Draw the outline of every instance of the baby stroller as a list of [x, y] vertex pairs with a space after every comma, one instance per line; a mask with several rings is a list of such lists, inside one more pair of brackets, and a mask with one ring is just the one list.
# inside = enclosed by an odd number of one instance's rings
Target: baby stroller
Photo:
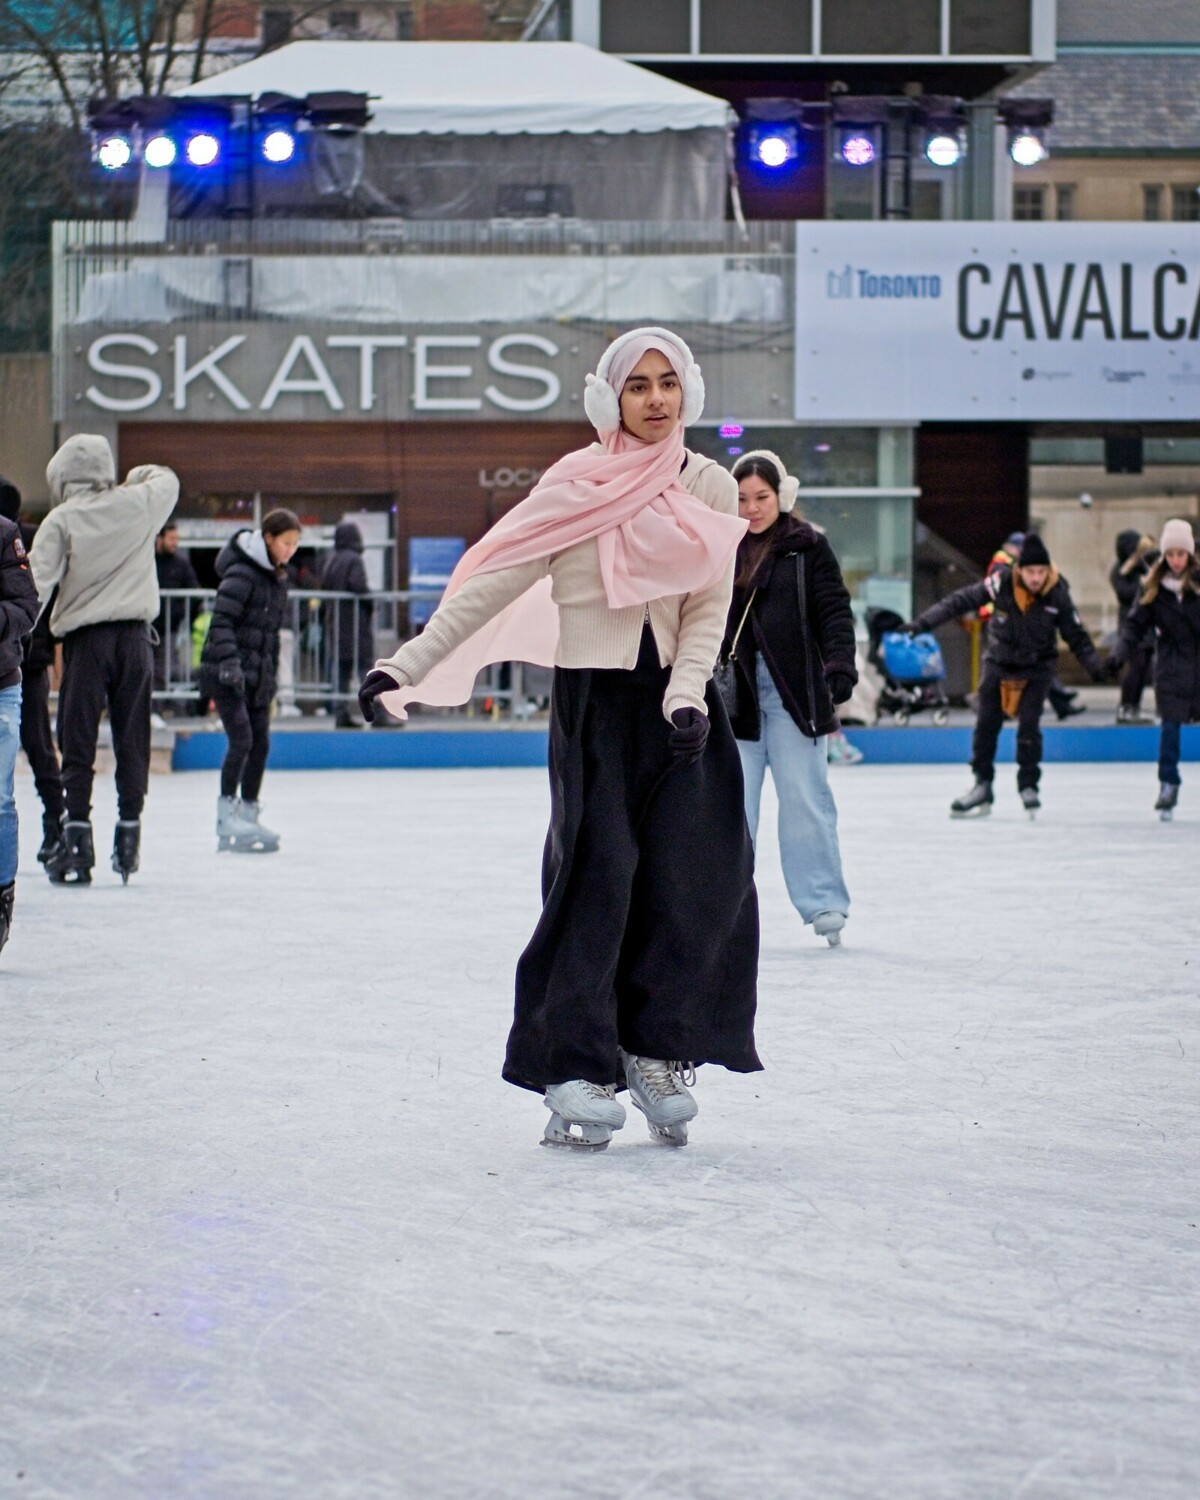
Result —
[[949, 720], [949, 701], [944, 691], [945, 667], [940, 647], [931, 632], [909, 636], [899, 629], [905, 621], [895, 611], [872, 606], [865, 612], [869, 640], [868, 661], [877, 668], [885, 681], [879, 699], [879, 710], [893, 714], [896, 725], [905, 726], [913, 714], [929, 710], [935, 725], [944, 726]]

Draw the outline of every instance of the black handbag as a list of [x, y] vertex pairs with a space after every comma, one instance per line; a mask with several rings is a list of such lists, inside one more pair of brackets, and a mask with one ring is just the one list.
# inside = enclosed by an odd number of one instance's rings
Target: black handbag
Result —
[[727, 653], [719, 657], [713, 672], [713, 682], [731, 720], [736, 718], [740, 710], [741, 690], [740, 668], [736, 656], [736, 647], [758, 588], [754, 588], [751, 593]]

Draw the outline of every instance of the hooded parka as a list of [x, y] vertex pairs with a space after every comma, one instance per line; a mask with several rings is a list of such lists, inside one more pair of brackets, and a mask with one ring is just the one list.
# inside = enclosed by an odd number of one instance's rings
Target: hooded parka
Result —
[[1122, 624], [1120, 655], [1127, 656], [1152, 638], [1156, 645], [1154, 683], [1158, 713], [1162, 719], [1182, 723], [1200, 720], [1200, 567], [1194, 561], [1184, 576], [1180, 592], [1164, 586], [1169, 569], [1163, 560], [1152, 569], [1142, 598]]
[[261, 532], [244, 530], [237, 532], [218, 557], [216, 569], [220, 581], [212, 612], [212, 619], [201, 657], [200, 686], [202, 694], [213, 698], [224, 686], [220, 681], [221, 665], [237, 662], [241, 668], [247, 705], [269, 704], [276, 693], [280, 638], [287, 598], [286, 579], [271, 561]]
[[[325, 606], [325, 631], [340, 664], [357, 664], [364, 672], [375, 659], [372, 603], [365, 597], [358, 600], [341, 600]], [[322, 588], [330, 592], [369, 595], [370, 589], [363, 558], [363, 540], [359, 527], [353, 522], [344, 521], [335, 528], [333, 550], [326, 561], [321, 578]]]

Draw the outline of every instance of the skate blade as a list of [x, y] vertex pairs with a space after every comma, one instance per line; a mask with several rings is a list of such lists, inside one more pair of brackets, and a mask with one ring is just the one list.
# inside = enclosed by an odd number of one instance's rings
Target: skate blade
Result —
[[50, 883], [64, 886], [71, 885], [91, 885], [91, 871], [65, 871], [49, 874]]
[[[681, 1147], [688, 1144], [688, 1121], [682, 1121], [672, 1124], [659, 1124], [651, 1120], [644, 1107], [631, 1092], [630, 1097], [633, 1104], [644, 1116], [651, 1139], [657, 1143], [672, 1147]], [[698, 1111], [697, 1107], [689, 1118], [694, 1119]]]
[[951, 809], [950, 815], [952, 819], [961, 820], [990, 816], [992, 811], [992, 804], [986, 804], [980, 807], [969, 809]]
[[825, 934], [826, 940], [830, 948], [839, 948], [842, 943], [841, 931]]
[[554, 1114], [546, 1127], [541, 1145], [558, 1149], [594, 1152], [606, 1149], [612, 1138], [612, 1127], [588, 1122], [570, 1122]]
[[1165, 822], [1169, 822], [1173, 821], [1173, 810], [1169, 809], [1164, 809], [1159, 812], [1160, 821]]

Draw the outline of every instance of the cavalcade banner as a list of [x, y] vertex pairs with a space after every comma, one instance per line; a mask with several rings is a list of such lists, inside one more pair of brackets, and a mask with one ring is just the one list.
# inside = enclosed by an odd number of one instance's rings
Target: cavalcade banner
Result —
[[1200, 235], [1195, 224], [938, 222], [920, 223], [798, 223], [797, 230], [795, 418], [803, 422], [827, 420], [897, 423], [936, 420], [1195, 420], [1200, 418]]

